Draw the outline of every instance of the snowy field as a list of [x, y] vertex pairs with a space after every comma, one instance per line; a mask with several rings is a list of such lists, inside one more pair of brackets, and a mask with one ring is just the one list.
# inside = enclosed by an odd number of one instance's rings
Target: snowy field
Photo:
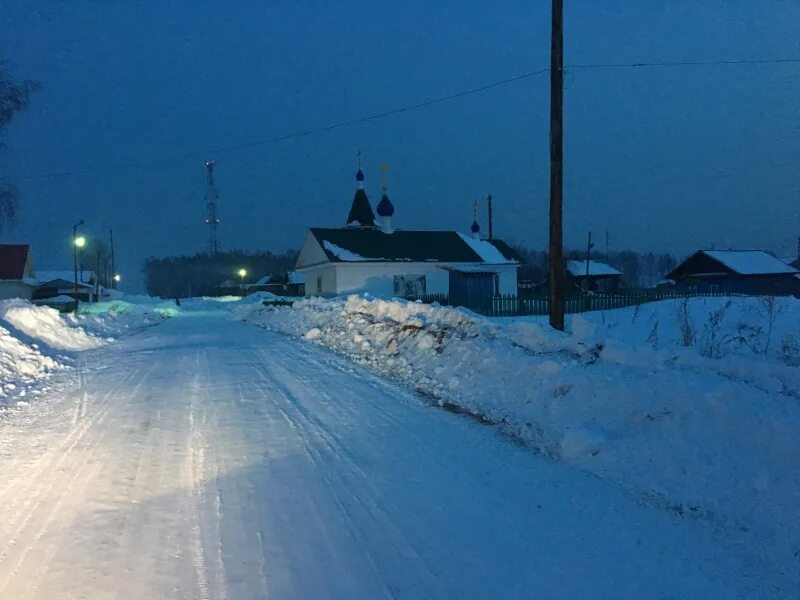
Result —
[[615, 311], [574, 316], [569, 321], [569, 335], [554, 333], [539, 318], [489, 319], [446, 308], [352, 297], [346, 300], [302, 300], [289, 309], [242, 307], [237, 316], [273, 330], [300, 337], [346, 355], [377, 372], [407, 384], [436, 403], [467, 412], [494, 423], [532, 449], [613, 483], [637, 501], [713, 528], [774, 577], [800, 586], [800, 368], [800, 301], [780, 298], [775, 303], [749, 298], [670, 301]]
[[[264, 306], [262, 296], [167, 302], [134, 297], [88, 306], [77, 317], [15, 301], [0, 303], [0, 480], [0, 598], [390, 598], [796, 597], [800, 582], [800, 389], [798, 301], [785, 299], [773, 305], [754, 299], [674, 301], [570, 318], [568, 334], [554, 333], [538, 318], [488, 319], [454, 309], [364, 298], [299, 300], [292, 307]], [[474, 416], [491, 426], [429, 407], [432, 403]]]

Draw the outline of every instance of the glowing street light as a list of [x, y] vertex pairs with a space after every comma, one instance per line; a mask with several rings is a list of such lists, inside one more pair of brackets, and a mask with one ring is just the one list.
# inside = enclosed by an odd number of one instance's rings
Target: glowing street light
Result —
[[113, 276], [113, 280], [117, 283], [119, 283], [121, 280], [121, 276], [120, 274], [116, 274]]
[[238, 273], [241, 279], [241, 296], [244, 297], [244, 281], [247, 274], [247, 273], [246, 269], [242, 268], [238, 271]]
[[83, 236], [76, 236], [74, 240], [74, 244], [77, 248], [81, 248], [85, 247], [86, 243], [86, 238]]

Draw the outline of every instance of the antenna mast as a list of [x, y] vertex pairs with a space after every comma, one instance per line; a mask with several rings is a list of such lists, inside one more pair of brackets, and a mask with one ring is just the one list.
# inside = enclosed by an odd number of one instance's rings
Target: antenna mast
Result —
[[218, 195], [215, 184], [214, 177], [214, 173], [215, 161], [206, 159], [205, 164], [207, 171], [207, 190], [206, 199], [207, 213], [205, 221], [209, 228], [209, 236], [208, 243], [210, 256], [214, 256], [218, 253], [219, 245], [217, 234], [217, 226], [220, 222], [217, 215], [217, 207]]

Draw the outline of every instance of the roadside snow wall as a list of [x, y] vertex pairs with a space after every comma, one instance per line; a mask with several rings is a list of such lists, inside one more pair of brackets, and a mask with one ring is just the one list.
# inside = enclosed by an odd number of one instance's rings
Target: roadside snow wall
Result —
[[164, 319], [169, 308], [158, 304], [134, 304], [119, 300], [110, 302], [84, 305], [79, 315], [63, 314], [52, 308], [34, 305], [22, 300], [0, 301], [0, 406], [7, 405], [16, 399], [18, 404], [27, 402], [23, 399], [29, 392], [40, 393], [36, 384], [54, 372], [68, 367], [70, 360], [69, 353], [94, 349], [104, 345], [119, 336], [156, 323]]
[[[579, 316], [571, 320], [572, 335], [561, 334], [533, 320], [507, 322], [478, 317], [459, 310], [400, 301], [386, 301], [352, 296], [346, 300], [305, 299], [288, 308], [249, 306], [234, 309], [235, 317], [330, 348], [413, 388], [437, 404], [462, 411], [494, 424], [530, 447], [554, 459], [565, 461], [614, 483], [640, 501], [665, 508], [682, 517], [699, 519], [719, 530], [729, 542], [748, 547], [756, 559], [800, 584], [800, 370], [769, 356], [704, 357], [694, 348], [653, 344], [627, 334], [611, 335], [608, 329]], [[663, 331], [673, 327], [663, 322]]]

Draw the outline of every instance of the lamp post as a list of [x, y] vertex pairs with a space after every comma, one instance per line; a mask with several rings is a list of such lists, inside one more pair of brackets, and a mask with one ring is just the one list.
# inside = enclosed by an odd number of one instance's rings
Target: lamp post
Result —
[[121, 275], [117, 273], [118, 274], [114, 274], [113, 279], [114, 284], [113, 289], [117, 289], [117, 285], [121, 280]]
[[85, 236], [78, 236], [78, 227], [84, 224], [84, 220], [80, 220], [79, 222], [73, 225], [72, 245], [73, 255], [74, 283], [74, 289], [75, 311], [77, 313], [79, 304], [78, 289], [78, 253], [79, 249], [84, 247], [86, 243]]
[[240, 283], [241, 291], [241, 296], [244, 297], [244, 281], [247, 274], [247, 270], [243, 268], [238, 271], [238, 273], [241, 279], [241, 285]]

